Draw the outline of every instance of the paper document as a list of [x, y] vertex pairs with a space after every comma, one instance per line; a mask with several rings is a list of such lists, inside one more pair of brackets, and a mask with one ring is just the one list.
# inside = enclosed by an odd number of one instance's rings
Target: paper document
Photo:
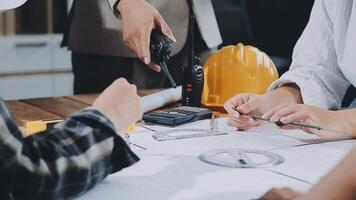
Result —
[[[265, 192], [273, 187], [291, 187], [300, 191], [305, 191], [319, 181], [321, 177], [328, 173], [346, 154], [351, 148], [355, 141], [344, 141], [333, 143], [314, 144], [323, 141], [314, 135], [297, 130], [282, 130], [271, 124], [265, 124], [245, 132], [241, 132], [227, 126], [226, 117], [218, 120], [218, 130], [229, 134], [224, 135], [165, 141], [157, 141], [152, 136], [155, 132], [172, 128], [160, 126], [151, 126], [139, 127], [130, 137], [130, 142], [146, 148], [146, 150], [134, 150], [142, 160], [136, 164], [110, 176], [101, 184], [79, 199], [81, 200], [114, 199], [134, 200], [138, 199], [153, 200], [161, 199], [168, 200], [214, 200], [218, 199], [229, 200], [246, 200], [257, 199]], [[208, 151], [228, 148], [244, 148], [262, 150], [277, 153], [285, 159], [285, 163], [273, 167], [257, 169], [243, 169], [219, 167], [201, 161], [198, 156]], [[210, 120], [203, 120], [180, 126], [174, 128], [199, 129], [209, 129]]]
[[141, 156], [141, 161], [133, 166], [113, 175], [109, 176], [104, 183], [97, 186], [87, 194], [79, 199], [86, 200], [109, 199], [115, 199], [136, 200], [140, 199], [149, 200], [214, 200], [218, 199], [227, 200], [249, 200], [258, 198], [265, 192], [273, 187], [292, 187], [299, 190], [304, 191], [308, 189], [310, 185], [276, 174], [259, 169], [231, 169], [209, 165], [200, 161], [196, 156]]
[[285, 163], [280, 165], [269, 168], [269, 170], [294, 177], [296, 177], [310, 183], [315, 184], [319, 182], [321, 177], [325, 175], [337, 165], [346, 155], [348, 151], [337, 150], [337, 149], [326, 147], [322, 144], [316, 144], [318, 145], [302, 146], [304, 147], [282, 149], [273, 151], [275, 153], [279, 154], [285, 158]]
[[158, 142], [151, 137], [155, 134], [154, 130], [159, 131], [177, 129], [209, 129], [210, 120], [203, 120], [180, 126], [174, 128], [161, 126], [144, 126], [151, 130], [142, 130], [132, 135], [131, 140], [141, 145], [147, 146], [147, 151], [144, 153], [156, 154], [179, 155], [198, 155], [205, 151], [221, 148], [248, 148], [264, 150], [270, 150], [312, 144], [316, 142], [320, 143], [320, 138], [314, 135], [298, 130], [283, 130], [271, 124], [263, 124], [263, 125], [244, 132], [238, 131], [234, 128], [227, 126], [227, 118], [221, 118], [217, 120], [218, 122], [218, 131], [229, 133], [226, 135], [212, 136], [178, 140], [166, 141]]

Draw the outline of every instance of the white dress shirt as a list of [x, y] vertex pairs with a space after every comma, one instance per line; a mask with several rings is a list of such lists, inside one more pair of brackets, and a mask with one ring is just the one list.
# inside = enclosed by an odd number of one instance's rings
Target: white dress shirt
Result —
[[277, 88], [285, 84], [294, 83], [298, 85], [301, 91], [302, 97], [305, 104], [313, 105], [328, 109], [336, 109], [340, 108], [344, 96], [348, 88], [351, 84], [356, 86], [356, 3], [352, 0], [316, 0], [312, 11], [310, 20], [307, 26], [295, 47], [293, 57], [293, 61], [290, 70], [286, 73], [278, 80], [271, 85], [270, 90]]
[[19, 7], [24, 4], [27, 0], [2, 0], [0, 3], [0, 12], [12, 9]]

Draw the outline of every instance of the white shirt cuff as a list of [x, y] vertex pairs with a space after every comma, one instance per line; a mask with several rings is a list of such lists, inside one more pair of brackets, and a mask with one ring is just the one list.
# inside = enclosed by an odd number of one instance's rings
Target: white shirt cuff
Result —
[[118, 0], [108, 0], [108, 2], [110, 6], [111, 9], [113, 10], [117, 9], [115, 8], [114, 7]]

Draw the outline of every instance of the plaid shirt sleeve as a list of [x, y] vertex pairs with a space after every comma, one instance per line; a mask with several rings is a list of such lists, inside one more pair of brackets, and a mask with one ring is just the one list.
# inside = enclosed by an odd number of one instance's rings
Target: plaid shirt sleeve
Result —
[[70, 117], [51, 131], [42, 133], [28, 138], [23, 138], [20, 132], [11, 117], [3, 102], [0, 99], [0, 199], [65, 199], [69, 199], [82, 194], [100, 182], [111, 173], [116, 172], [137, 162], [139, 159], [127, 146], [121, 137], [117, 136], [114, 130], [113, 125], [101, 112], [93, 108], [86, 109]]

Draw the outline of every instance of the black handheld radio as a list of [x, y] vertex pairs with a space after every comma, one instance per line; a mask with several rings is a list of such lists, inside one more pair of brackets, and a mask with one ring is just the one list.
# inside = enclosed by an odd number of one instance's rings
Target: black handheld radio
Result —
[[200, 64], [200, 59], [197, 57], [195, 57], [194, 48], [194, 35], [196, 19], [192, 7], [192, 1], [188, 0], [189, 5], [190, 9], [189, 34], [189, 48], [188, 65], [183, 68], [182, 92], [182, 106], [188, 106], [201, 107], [201, 98], [203, 89], [204, 81], [204, 73], [203, 68]]
[[201, 105], [201, 99], [204, 82], [204, 75], [203, 68], [200, 64], [200, 59], [196, 57], [195, 56], [193, 64], [185, 68], [183, 73], [182, 94], [182, 105], [187, 106], [200, 107]]
[[155, 29], [153, 29], [151, 34], [150, 43], [151, 56], [152, 62], [153, 62], [159, 65], [169, 80], [172, 86], [172, 87], [176, 88], [177, 86], [169, 71], [167, 66], [166, 63], [170, 58], [171, 51], [172, 45], [172, 41], [159, 30]]

